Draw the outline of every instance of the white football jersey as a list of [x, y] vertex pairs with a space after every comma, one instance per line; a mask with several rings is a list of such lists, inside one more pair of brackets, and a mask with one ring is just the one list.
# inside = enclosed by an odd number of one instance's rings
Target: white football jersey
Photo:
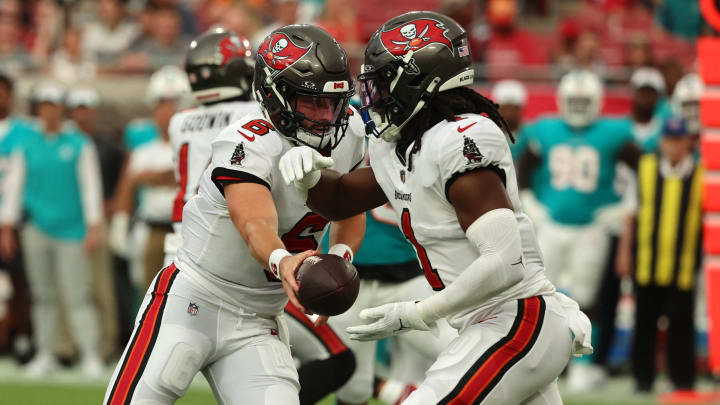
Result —
[[[257, 314], [274, 315], [280, 312], [288, 301], [280, 282], [261, 264], [252, 257], [243, 239], [231, 220], [224, 194], [222, 183], [226, 181], [253, 182], [267, 187], [271, 192], [278, 216], [278, 233], [288, 251], [295, 253], [317, 248], [329, 221], [309, 209], [292, 184], [286, 186], [277, 164], [283, 154], [296, 145], [272, 129], [272, 125], [258, 114], [244, 117], [223, 130], [212, 143], [212, 158], [210, 164], [201, 177], [199, 192], [185, 204], [182, 223], [182, 245], [177, 254], [178, 268], [189, 266], [209, 279], [219, 280], [232, 286], [233, 290], [246, 297], [242, 304]], [[335, 162], [333, 169], [341, 173], [347, 173], [362, 163], [365, 152], [364, 126], [357, 112], [351, 110], [350, 124], [345, 135], [331, 155]]]
[[[453, 314], [447, 318], [451, 325], [460, 330], [473, 323], [486, 318], [494, 307], [506, 301], [554, 292], [554, 286], [545, 278], [543, 263], [532, 223], [523, 211], [518, 194], [517, 181], [508, 143], [504, 134], [490, 119], [476, 114], [463, 114], [454, 122], [441, 121], [423, 134], [421, 150], [412, 156], [411, 170], [400, 160], [395, 151], [396, 144], [372, 139], [369, 146], [370, 163], [378, 183], [382, 188], [399, 219], [401, 229], [415, 249], [426, 277], [432, 288], [437, 291], [452, 283], [479, 255], [477, 247], [468, 240], [458, 221], [455, 210], [447, 194], [450, 186], [457, 175], [466, 171], [484, 167], [497, 171], [503, 179], [519, 224], [523, 251], [522, 261], [526, 272], [523, 280], [507, 290], [500, 292], [480, 306]], [[407, 148], [406, 157], [412, 149], [411, 145]]]
[[225, 128], [242, 117], [248, 115], [260, 115], [259, 104], [254, 101], [236, 101], [207, 105], [202, 105], [176, 113], [172, 118], [169, 127], [169, 133], [174, 155], [176, 176], [179, 185], [179, 189], [173, 204], [173, 222], [180, 222], [182, 218], [182, 210], [185, 203], [197, 192], [201, 176], [210, 162], [212, 140]]

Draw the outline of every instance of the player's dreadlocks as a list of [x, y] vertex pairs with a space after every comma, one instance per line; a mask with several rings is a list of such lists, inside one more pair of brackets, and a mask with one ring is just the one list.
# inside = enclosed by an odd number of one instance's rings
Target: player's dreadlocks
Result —
[[421, 147], [421, 138], [426, 131], [443, 120], [454, 121], [456, 116], [465, 113], [473, 113], [483, 115], [490, 119], [508, 135], [511, 141], [515, 142], [513, 135], [505, 119], [500, 115], [497, 104], [482, 95], [467, 87], [459, 87], [443, 92], [437, 93], [432, 99], [426, 109], [415, 116], [402, 130], [402, 136], [398, 143], [396, 151], [400, 157], [404, 157], [405, 152], [410, 144], [415, 141], [411, 155], [419, 151]]

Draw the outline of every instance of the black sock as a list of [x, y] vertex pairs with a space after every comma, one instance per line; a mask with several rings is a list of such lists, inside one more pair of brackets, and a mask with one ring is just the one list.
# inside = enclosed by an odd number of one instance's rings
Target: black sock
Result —
[[355, 359], [353, 354], [349, 349], [341, 353], [324, 360], [318, 360], [307, 362], [298, 369], [300, 386], [300, 405], [313, 405], [329, 394], [335, 391], [348, 381], [355, 369]]

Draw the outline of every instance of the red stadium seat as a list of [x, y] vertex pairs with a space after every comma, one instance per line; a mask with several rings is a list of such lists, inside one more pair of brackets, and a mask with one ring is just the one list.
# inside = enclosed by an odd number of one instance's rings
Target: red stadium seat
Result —
[[708, 170], [720, 170], [720, 132], [717, 133], [709, 132], [701, 135], [700, 146], [703, 163]]
[[716, 217], [712, 215], [706, 215], [704, 222], [704, 249], [706, 254], [716, 255], [720, 255], [720, 217]]
[[703, 203], [705, 211], [720, 213], [720, 175], [715, 175], [711, 174], [711, 175], [706, 176], [705, 180], [704, 197], [704, 201]]
[[[720, 127], [720, 92], [709, 90], [702, 97], [700, 105], [702, 123], [707, 127]], [[720, 63], [719, 59], [717, 63]]]
[[[705, 279], [707, 299], [708, 323], [709, 321], [708, 329], [716, 331], [720, 329], [720, 260], [712, 258], [705, 261]], [[713, 373], [720, 373], [720, 333], [709, 333], [710, 359], [710, 368]]]
[[703, 37], [697, 40], [699, 68], [700, 73], [705, 83], [712, 85], [720, 85], [720, 69], [716, 69], [720, 64], [720, 38]]

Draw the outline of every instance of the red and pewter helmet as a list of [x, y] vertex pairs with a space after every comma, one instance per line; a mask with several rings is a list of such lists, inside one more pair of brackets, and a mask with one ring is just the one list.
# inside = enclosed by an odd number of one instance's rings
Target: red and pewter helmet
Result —
[[185, 68], [188, 75], [194, 98], [200, 103], [207, 104], [230, 99], [250, 100], [253, 75], [253, 54], [249, 42], [246, 38], [238, 36], [222, 28], [217, 28], [202, 34], [191, 42], [186, 60]]
[[[293, 141], [318, 149], [335, 148], [345, 134], [348, 124], [348, 101], [354, 93], [354, 86], [345, 51], [331, 35], [319, 27], [308, 25], [289, 25], [275, 31], [265, 38], [257, 53], [253, 86], [255, 97], [262, 105], [262, 109], [279, 133]], [[332, 118], [329, 122], [312, 120], [296, 108], [299, 96], [318, 103], [324, 103], [332, 107]], [[306, 121], [311, 122], [312, 128], [306, 128], [300, 124]]]
[[366, 132], [390, 142], [396, 142], [400, 137], [400, 130], [429, 103], [433, 96], [439, 92], [472, 84], [474, 75], [467, 34], [459, 24], [445, 15], [428, 11], [405, 13], [386, 22], [372, 36], [365, 51], [365, 59], [358, 80], [359, 91], [362, 104], [361, 115], [366, 124]]

